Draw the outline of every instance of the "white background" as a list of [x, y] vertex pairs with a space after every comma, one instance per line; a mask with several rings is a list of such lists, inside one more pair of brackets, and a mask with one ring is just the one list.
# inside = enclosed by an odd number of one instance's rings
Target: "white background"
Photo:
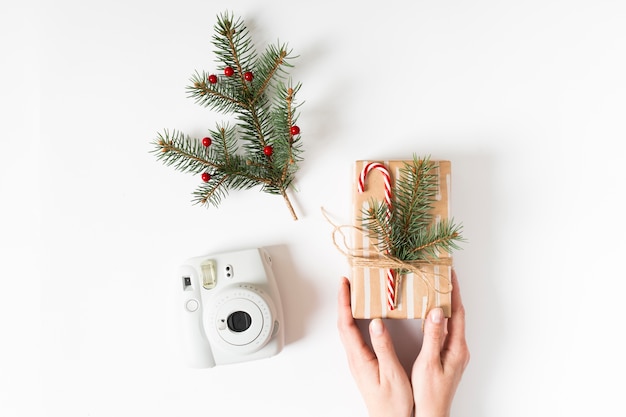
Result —
[[[59, 0], [52, 2], [4, 1], [0, 18], [1, 36], [0, 261], [0, 414], [4, 416], [208, 416], [366, 416], [366, 409], [349, 373], [335, 327], [337, 281], [349, 268], [330, 242], [330, 227], [320, 212], [322, 205], [337, 219], [349, 222], [352, 162], [358, 159], [406, 159], [415, 154], [453, 161], [452, 209], [468, 241], [454, 258], [468, 315], [467, 336], [473, 356], [454, 401], [453, 416], [521, 416], [624, 415], [623, 392], [624, 214], [626, 79], [626, 5], [620, 1], [433, 1], [362, 3], [319, 0], [314, 2], [177, 0], [172, 2]], [[149, 152], [156, 133], [168, 127], [199, 137], [224, 118], [194, 104], [183, 89], [193, 71], [214, 69], [211, 40], [216, 15], [227, 9], [244, 18], [259, 48], [280, 38], [299, 55], [292, 77], [302, 82], [300, 123], [305, 151], [293, 198], [301, 219], [294, 223], [280, 197], [249, 191], [232, 193], [217, 210], [189, 204], [198, 179], [163, 166]], [[189, 256], [253, 246], [266, 246], [274, 260], [286, 315], [287, 346], [272, 359], [202, 370], [184, 368], [178, 345], [177, 265]], [[408, 365], [419, 351], [419, 325], [394, 324], [398, 351]]]

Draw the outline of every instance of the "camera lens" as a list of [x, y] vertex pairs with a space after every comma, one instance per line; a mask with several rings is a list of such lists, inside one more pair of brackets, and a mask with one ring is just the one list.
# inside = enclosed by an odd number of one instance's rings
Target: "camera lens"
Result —
[[231, 331], [238, 332], [242, 332], [248, 329], [251, 325], [252, 321], [251, 316], [247, 313], [243, 311], [237, 311], [230, 314], [227, 319], [227, 323], [228, 327]]

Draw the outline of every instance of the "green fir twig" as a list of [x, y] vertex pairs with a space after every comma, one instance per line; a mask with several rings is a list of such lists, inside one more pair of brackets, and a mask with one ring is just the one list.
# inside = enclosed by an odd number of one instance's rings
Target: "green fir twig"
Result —
[[165, 130], [156, 136], [153, 152], [161, 162], [180, 171], [202, 176], [202, 181], [193, 194], [195, 203], [217, 207], [230, 190], [247, 189], [260, 186], [261, 191], [282, 196], [293, 218], [297, 221], [297, 216], [286, 191], [295, 178], [302, 152], [300, 129], [297, 125], [299, 103], [295, 100], [302, 84], [293, 84], [287, 73], [294, 57], [284, 42], [268, 46], [262, 53], [258, 54], [243, 20], [227, 12], [218, 16], [212, 39], [217, 65], [215, 71], [195, 71], [187, 88], [188, 96], [198, 104], [213, 111], [225, 114], [234, 114], [234, 124], [221, 122], [203, 138], [193, 138], [178, 131]]
[[431, 261], [437, 258], [438, 254], [443, 251], [448, 252], [460, 249], [459, 243], [463, 241], [462, 233], [462, 226], [455, 224], [453, 219], [446, 219], [434, 224], [431, 213], [438, 188], [437, 164], [428, 158], [418, 158], [414, 156], [412, 163], [405, 163], [400, 170], [400, 175], [396, 180], [394, 189], [395, 195], [390, 214], [387, 204], [372, 200], [368, 208], [363, 210], [361, 221], [367, 231], [369, 237], [379, 250], [392, 256], [402, 261]]

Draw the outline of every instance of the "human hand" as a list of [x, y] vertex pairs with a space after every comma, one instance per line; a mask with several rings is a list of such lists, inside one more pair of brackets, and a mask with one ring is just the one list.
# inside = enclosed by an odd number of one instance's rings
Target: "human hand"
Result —
[[430, 311], [424, 326], [424, 336], [421, 350], [413, 366], [411, 378], [412, 382], [416, 417], [449, 417], [453, 398], [464, 371], [469, 361], [470, 356], [465, 337], [465, 310], [462, 302], [456, 272], [452, 270], [452, 283], [453, 287], [451, 303], [452, 311], [451, 319], [444, 319], [442, 308], [436, 308]]
[[364, 400], [370, 417], [406, 417], [411, 416], [414, 401], [410, 381], [397, 356], [390, 336], [381, 319], [375, 319], [370, 322], [369, 331], [373, 350], [365, 343], [352, 315], [350, 300], [350, 282], [344, 277], [339, 290], [338, 305], [338, 330], [347, 355], [349, 367]]

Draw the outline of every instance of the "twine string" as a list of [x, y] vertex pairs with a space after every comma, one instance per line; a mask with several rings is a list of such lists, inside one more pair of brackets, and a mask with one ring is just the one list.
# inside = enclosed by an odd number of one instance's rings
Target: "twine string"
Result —
[[435, 258], [424, 260], [412, 260], [408, 261], [402, 260], [381, 251], [375, 246], [373, 247], [375, 255], [367, 255], [365, 249], [356, 249], [350, 246], [347, 235], [343, 230], [350, 229], [359, 234], [367, 236], [367, 231], [360, 227], [349, 225], [336, 225], [328, 216], [324, 209], [322, 209], [323, 214], [329, 224], [333, 225], [332, 238], [333, 244], [338, 251], [346, 258], [351, 267], [368, 268], [395, 269], [405, 274], [408, 272], [412, 273], [430, 290], [426, 292], [426, 300], [425, 313], [422, 318], [424, 320], [431, 308], [431, 292], [444, 295], [449, 294], [453, 291], [451, 280], [446, 275], [440, 274], [436, 274], [439, 278], [444, 280], [443, 288], [436, 288], [428, 278], [428, 274], [423, 269], [424, 266], [452, 266], [452, 258]]

